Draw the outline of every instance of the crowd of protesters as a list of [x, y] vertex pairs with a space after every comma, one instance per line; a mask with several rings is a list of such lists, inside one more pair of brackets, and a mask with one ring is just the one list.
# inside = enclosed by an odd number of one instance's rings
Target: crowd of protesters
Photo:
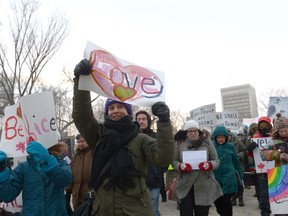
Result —
[[[201, 129], [197, 121], [187, 120], [178, 132], [173, 135], [169, 107], [163, 102], [156, 102], [151, 108], [151, 115], [146, 111], [142, 110], [133, 115], [131, 104], [107, 98], [104, 109], [104, 123], [94, 117], [92, 110], [90, 92], [78, 89], [79, 75], [89, 75], [92, 68], [88, 60], [83, 59], [75, 68], [74, 75], [73, 119], [80, 134], [76, 136], [76, 148], [70, 164], [63, 158], [67, 153], [67, 144], [60, 142], [47, 149], [41, 143], [34, 141], [29, 142], [26, 149], [28, 157], [26, 161], [18, 164], [15, 169], [10, 169], [5, 151], [0, 151], [0, 201], [10, 203], [22, 192], [23, 207], [21, 212], [13, 213], [6, 212], [5, 215], [42, 216], [62, 216], [73, 215], [73, 211], [77, 210], [92, 190], [95, 195], [90, 211], [90, 215], [113, 215], [117, 216], [126, 215], [160, 216], [159, 201], [161, 195], [164, 203], [167, 199], [164, 178], [166, 172], [166, 186], [176, 176], [175, 187], [173, 191], [173, 198], [177, 203], [180, 216], [208, 216], [210, 206], [215, 205], [218, 214], [222, 216], [233, 216], [233, 206], [238, 205], [245, 208], [244, 199], [244, 187], [251, 190], [251, 185], [255, 186], [255, 196], [258, 200], [261, 216], [271, 215], [271, 208], [269, 202], [268, 179], [266, 172], [256, 173], [254, 157], [255, 151], [258, 146], [254, 139], [268, 137], [272, 140], [266, 148], [260, 149], [261, 159], [268, 161], [275, 161], [276, 167], [287, 164], [288, 158], [288, 120], [279, 113], [271, 123], [270, 118], [264, 116], [244, 131], [248, 133], [234, 133], [224, 126], [216, 126], [211, 133], [205, 129]], [[157, 118], [157, 130], [151, 130], [152, 114]], [[245, 184], [245, 174], [251, 177], [253, 183]], [[173, 178], [168, 178], [169, 171], [173, 172]], [[191, 162], [196, 156], [198, 161]]]

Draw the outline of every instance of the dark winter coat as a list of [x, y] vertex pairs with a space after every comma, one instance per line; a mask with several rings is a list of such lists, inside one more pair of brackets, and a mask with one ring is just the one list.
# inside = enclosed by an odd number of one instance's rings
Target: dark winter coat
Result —
[[[133, 177], [135, 188], [128, 188], [128, 190], [124, 192], [117, 187], [111, 188], [107, 190], [103, 187], [107, 182], [107, 178], [103, 183], [96, 191], [96, 197], [94, 200], [91, 215], [96, 216], [119, 216], [123, 215], [132, 216], [148, 216], [153, 215], [149, 190], [145, 182], [145, 176], [147, 173], [147, 167], [149, 162], [154, 165], [159, 166], [167, 166], [172, 162], [174, 155], [174, 142], [171, 122], [157, 122], [157, 140], [145, 134], [139, 133], [133, 138], [129, 142], [126, 146], [131, 156], [134, 166], [141, 174], [141, 176]], [[90, 92], [86, 91], [81, 91], [77, 89], [78, 85], [78, 80], [74, 80], [73, 117], [76, 127], [92, 150], [96, 146], [100, 135], [99, 132], [100, 125], [93, 115], [91, 104]]]

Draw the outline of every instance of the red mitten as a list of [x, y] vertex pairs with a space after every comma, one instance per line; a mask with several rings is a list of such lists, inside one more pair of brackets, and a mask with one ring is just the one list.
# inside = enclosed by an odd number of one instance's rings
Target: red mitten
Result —
[[212, 169], [213, 167], [212, 163], [210, 162], [202, 162], [200, 163], [199, 164], [199, 169], [202, 171], [208, 171]]
[[192, 167], [191, 164], [187, 163], [182, 163], [180, 164], [179, 165], [179, 171], [184, 172], [191, 172], [192, 171]]

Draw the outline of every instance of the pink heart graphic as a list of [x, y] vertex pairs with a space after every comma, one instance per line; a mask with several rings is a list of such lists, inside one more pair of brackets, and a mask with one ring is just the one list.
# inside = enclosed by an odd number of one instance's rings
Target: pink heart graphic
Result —
[[92, 76], [94, 80], [97, 84], [104, 92], [109, 98], [116, 99], [123, 101], [145, 97], [148, 98], [153, 98], [157, 97], [161, 95], [163, 91], [163, 86], [162, 82], [157, 75], [150, 71], [144, 68], [135, 65], [131, 65], [123, 66], [114, 56], [107, 52], [102, 50], [93, 50], [90, 55], [90, 61], [92, 64]]

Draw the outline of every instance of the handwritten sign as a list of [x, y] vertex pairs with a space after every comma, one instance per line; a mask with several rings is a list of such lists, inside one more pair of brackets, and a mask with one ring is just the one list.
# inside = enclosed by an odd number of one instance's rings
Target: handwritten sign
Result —
[[120, 59], [114, 56], [110, 53], [94, 44], [88, 41], [84, 53], [84, 58], [89, 59], [92, 66], [92, 70], [90, 76], [80, 76], [79, 83], [79, 89], [84, 90], [91, 90], [105, 97], [142, 106], [150, 106], [159, 101], [165, 101], [164, 74], [158, 71], [141, 67]]
[[225, 126], [228, 129], [234, 130], [238, 130], [239, 128], [239, 122], [238, 111], [227, 111], [223, 112], [217, 112], [216, 115], [217, 125], [221, 126]]
[[272, 137], [264, 137], [262, 138], [252, 138], [251, 140], [257, 143], [258, 147], [253, 150], [253, 155], [255, 163], [256, 173], [266, 173], [268, 169], [270, 169], [274, 167], [275, 165], [275, 161], [264, 161], [262, 160], [260, 150], [265, 149], [267, 149], [270, 141], [271, 141]]
[[53, 97], [52, 92], [44, 92], [42, 93], [34, 94], [21, 97], [17, 105], [10, 106], [5, 108], [5, 114], [0, 145], [0, 149], [6, 153], [8, 157], [22, 157], [26, 155], [26, 147], [30, 140], [34, 140], [39, 142], [47, 148], [48, 148], [54, 145], [58, 142], [58, 132], [56, 122], [54, 101]]
[[191, 111], [190, 112], [190, 118], [198, 122], [200, 127], [203, 128], [211, 128], [216, 126], [216, 104], [211, 104], [209, 105], [201, 106], [201, 107], [194, 109]]
[[288, 179], [288, 165], [283, 165], [285, 166], [281, 166], [270, 169], [267, 170], [268, 181], [269, 199], [271, 210], [274, 215], [277, 214], [287, 214], [288, 210], [288, 204], [287, 206], [288, 200], [288, 189], [287, 185]]

